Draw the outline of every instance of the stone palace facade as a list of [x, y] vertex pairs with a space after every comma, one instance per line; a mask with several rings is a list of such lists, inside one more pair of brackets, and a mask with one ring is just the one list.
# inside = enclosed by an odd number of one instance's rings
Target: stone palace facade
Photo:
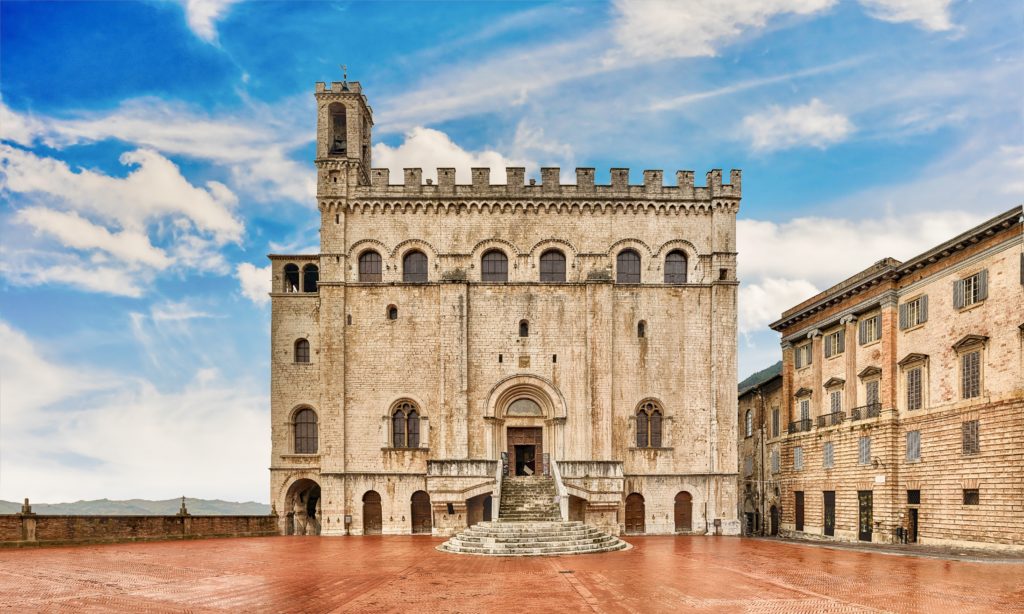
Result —
[[738, 533], [736, 480], [736, 357], [737, 297], [735, 221], [740, 199], [740, 172], [708, 172], [706, 187], [694, 186], [694, 172], [680, 171], [668, 187], [661, 171], [644, 171], [642, 185], [630, 185], [629, 169], [611, 169], [611, 185], [596, 185], [594, 168], [577, 168], [575, 184], [561, 184], [559, 168], [541, 168], [540, 181], [526, 180], [524, 168], [508, 168], [504, 184], [492, 184], [488, 168], [473, 168], [470, 184], [457, 183], [454, 168], [438, 168], [436, 183], [410, 167], [396, 185], [386, 169], [371, 168], [372, 111], [358, 82], [317, 83], [317, 194], [320, 216], [320, 254], [272, 256], [272, 418], [271, 499], [282, 517], [282, 533], [336, 535], [429, 533], [446, 536], [495, 515], [503, 481], [540, 473], [555, 477], [563, 516], [615, 533]]

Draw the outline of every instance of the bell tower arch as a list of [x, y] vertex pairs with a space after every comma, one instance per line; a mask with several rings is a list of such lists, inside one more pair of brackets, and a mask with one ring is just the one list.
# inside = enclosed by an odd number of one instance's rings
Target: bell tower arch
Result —
[[323, 82], [317, 82], [315, 95], [318, 111], [316, 163], [318, 170], [318, 198], [345, 196], [350, 186], [369, 184], [369, 171], [371, 166], [372, 132], [373, 121], [372, 112], [359, 82], [331, 82], [329, 87]]

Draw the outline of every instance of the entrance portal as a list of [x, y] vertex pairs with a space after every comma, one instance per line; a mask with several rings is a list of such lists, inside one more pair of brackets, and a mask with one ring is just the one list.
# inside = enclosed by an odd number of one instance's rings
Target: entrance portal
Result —
[[539, 427], [522, 428], [516, 427], [509, 427], [507, 431], [509, 463], [509, 476], [527, 476], [544, 473], [544, 468], [541, 461], [543, 453], [543, 429]]
[[829, 536], [834, 536], [835, 528], [835, 491], [824, 491], [823, 497], [824, 509], [824, 535]]
[[288, 490], [286, 497], [286, 513], [289, 521], [285, 529], [285, 533], [291, 535], [320, 535], [320, 485], [310, 479], [304, 478], [295, 481]]
[[645, 504], [643, 496], [638, 493], [632, 493], [626, 498], [625, 507], [625, 532], [629, 534], [641, 534], [645, 533]]

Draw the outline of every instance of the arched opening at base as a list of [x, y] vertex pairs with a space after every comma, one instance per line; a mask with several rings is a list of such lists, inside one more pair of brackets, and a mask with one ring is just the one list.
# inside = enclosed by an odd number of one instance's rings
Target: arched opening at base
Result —
[[289, 521], [286, 526], [286, 534], [293, 535], [319, 535], [321, 530], [320, 521], [320, 498], [321, 492], [320, 485], [312, 479], [303, 478], [296, 481], [289, 487], [285, 502], [286, 515]]
[[381, 497], [376, 491], [370, 490], [365, 493], [362, 498], [363, 506], [362, 512], [363, 518], [363, 535], [378, 535], [382, 533], [382, 510]]
[[432, 514], [429, 494], [424, 491], [416, 491], [411, 498], [411, 510], [412, 534], [430, 534], [432, 529]]
[[692, 532], [692, 495], [685, 491], [681, 491], [675, 496], [674, 507], [675, 532]]
[[633, 493], [626, 497], [625, 508], [625, 532], [629, 534], [641, 534], [645, 533], [645, 504], [644, 497], [638, 493]]

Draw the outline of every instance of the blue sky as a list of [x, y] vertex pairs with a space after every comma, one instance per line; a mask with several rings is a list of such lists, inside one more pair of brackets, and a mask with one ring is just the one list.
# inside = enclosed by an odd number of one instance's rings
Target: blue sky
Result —
[[570, 182], [574, 166], [593, 166], [606, 182], [610, 167], [630, 167], [636, 183], [645, 168], [681, 169], [742, 168], [745, 192], [738, 223], [741, 286], [739, 357], [741, 377], [778, 360], [778, 339], [766, 326], [783, 310], [887, 255], [904, 259], [1024, 200], [1024, 6], [1020, 2], [933, 0], [690, 0], [685, 2], [479, 3], [242, 2], [195, 0], [137, 2], [0, 2], [0, 231], [0, 498], [11, 500], [196, 496], [266, 501], [269, 453], [267, 252], [315, 251], [318, 219], [313, 195], [314, 81], [339, 79], [341, 63], [362, 83], [376, 114], [374, 164], [391, 168], [454, 166], [465, 183], [471, 166], [492, 166], [499, 181], [505, 166], [560, 166]]

